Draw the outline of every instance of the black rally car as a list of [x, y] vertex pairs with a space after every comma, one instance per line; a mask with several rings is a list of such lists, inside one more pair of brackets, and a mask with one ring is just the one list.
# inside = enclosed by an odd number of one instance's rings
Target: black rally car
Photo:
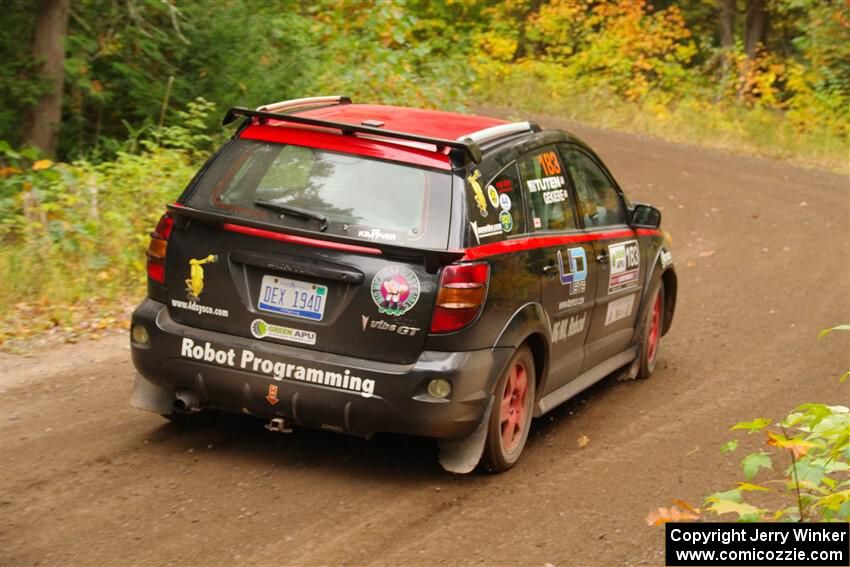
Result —
[[270, 430], [284, 430], [291, 423], [368, 436], [376, 432], [397, 432], [438, 438], [444, 468], [468, 473], [479, 463], [498, 471], [513, 466], [525, 445], [532, 416], [540, 416], [614, 371], [647, 378], [655, 367], [660, 337], [670, 328], [678, 287], [667, 235], [659, 229], [660, 211], [648, 205], [631, 205], [596, 154], [574, 136], [528, 123], [426, 110], [354, 104], [344, 97], [319, 97], [278, 103], [255, 110], [231, 108], [224, 123], [244, 117], [235, 134], [205, 165], [157, 224], [147, 253], [148, 296], [134, 312], [131, 331], [132, 356], [138, 373], [130, 403], [175, 419], [212, 409], [243, 413], [266, 419]]

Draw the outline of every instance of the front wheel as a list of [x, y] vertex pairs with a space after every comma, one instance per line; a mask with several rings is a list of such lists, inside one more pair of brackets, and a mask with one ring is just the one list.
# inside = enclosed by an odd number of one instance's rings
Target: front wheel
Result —
[[486, 443], [482, 463], [485, 469], [494, 472], [502, 472], [511, 468], [518, 460], [526, 442], [528, 436], [532, 418], [532, 411], [535, 395], [536, 376], [533, 356], [529, 348], [523, 344], [516, 352], [496, 388], [496, 398], [490, 415]]
[[644, 315], [643, 332], [644, 339], [641, 344], [639, 378], [644, 379], [649, 378], [655, 370], [663, 326], [664, 300], [664, 287], [663, 282], [659, 282], [650, 298], [649, 307]]

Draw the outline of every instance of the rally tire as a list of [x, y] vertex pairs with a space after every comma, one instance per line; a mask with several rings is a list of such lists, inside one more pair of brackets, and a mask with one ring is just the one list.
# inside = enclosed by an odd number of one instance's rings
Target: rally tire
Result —
[[644, 314], [644, 320], [642, 324], [642, 339], [640, 347], [640, 367], [637, 378], [648, 379], [654, 371], [657, 363], [661, 337], [663, 333], [664, 293], [664, 283], [660, 281], [653, 288], [648, 297], [647, 308]]
[[490, 414], [486, 441], [481, 463], [482, 470], [495, 473], [503, 472], [513, 467], [519, 459], [528, 437], [531, 424], [535, 395], [536, 375], [533, 355], [527, 345], [523, 345], [517, 350], [496, 386], [493, 405]]

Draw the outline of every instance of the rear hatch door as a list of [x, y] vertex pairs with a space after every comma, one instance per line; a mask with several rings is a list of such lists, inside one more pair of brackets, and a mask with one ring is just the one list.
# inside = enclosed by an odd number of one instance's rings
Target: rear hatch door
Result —
[[447, 250], [451, 197], [451, 175], [446, 171], [295, 145], [242, 139], [231, 142], [173, 211], [176, 221], [169, 240], [166, 264], [166, 281], [169, 315], [179, 322], [199, 328], [314, 350], [396, 363], [414, 362], [423, 348], [438, 286], [437, 264], [454, 259]]

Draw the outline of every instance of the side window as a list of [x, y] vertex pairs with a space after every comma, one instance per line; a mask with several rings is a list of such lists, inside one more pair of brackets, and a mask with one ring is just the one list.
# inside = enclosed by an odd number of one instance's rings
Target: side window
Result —
[[627, 215], [622, 201], [618, 193], [605, 173], [584, 153], [574, 149], [566, 148], [560, 148], [576, 190], [580, 213], [587, 228], [623, 224], [627, 223]]
[[530, 218], [530, 230], [538, 231], [549, 230], [568, 230], [576, 227], [563, 166], [556, 152], [551, 147], [530, 153], [517, 161], [524, 186]]
[[467, 178], [467, 195], [470, 224], [474, 239], [480, 243], [499, 241], [507, 237], [524, 233], [525, 229], [524, 207], [519, 176], [517, 170], [516, 164], [511, 164], [500, 172], [488, 182], [483, 179], [480, 171], [475, 168]]

